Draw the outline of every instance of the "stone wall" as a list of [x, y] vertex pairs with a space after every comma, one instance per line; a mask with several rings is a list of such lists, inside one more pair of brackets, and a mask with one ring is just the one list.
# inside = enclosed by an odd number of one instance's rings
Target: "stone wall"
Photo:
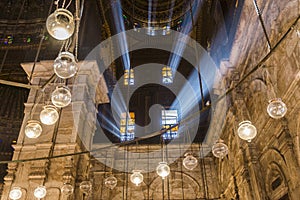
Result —
[[[208, 148], [207, 146], [199, 148], [199, 144], [194, 144], [187, 149], [179, 145], [170, 144], [164, 150], [168, 156], [165, 158], [171, 170], [170, 175], [164, 179], [158, 176], [155, 169], [159, 162], [162, 161], [162, 157], [151, 156], [151, 152], [161, 148], [160, 145], [149, 144], [151, 145], [128, 145], [125, 152], [121, 151], [121, 147], [112, 149], [108, 148], [102, 150], [100, 155], [92, 160], [91, 177], [93, 177], [93, 191], [91, 194], [91, 199], [103, 200], [106, 199], [111, 199], [115, 200], [126, 199], [136, 200], [141, 199], [152, 199], [156, 200], [167, 199], [177, 200], [182, 199], [188, 200], [201, 199], [219, 199], [218, 176], [214, 158], [210, 154], [201, 159], [199, 157], [203, 149], [200, 148]], [[192, 170], [186, 169], [183, 164], [184, 155], [176, 159], [174, 162], [168, 161], [172, 159], [170, 155], [175, 151], [179, 151], [184, 154], [184, 149], [193, 154], [198, 160], [198, 165]], [[143, 182], [138, 186], [134, 185], [130, 180], [132, 169], [141, 170], [144, 177]], [[105, 185], [105, 179], [111, 175], [115, 176], [118, 180], [116, 188], [110, 189]], [[144, 158], [140, 155], [137, 157], [130, 157], [129, 152], [136, 152], [148, 155]], [[109, 146], [109, 144], [101, 144], [104, 146]], [[121, 168], [124, 170], [117, 170], [116, 168]], [[100, 159], [102, 154], [104, 159]], [[114, 170], [109, 166], [114, 166]]]
[[[299, 57], [300, 53], [299, 38], [297, 31], [300, 24], [299, 20], [291, 31], [288, 30], [299, 16], [299, 1], [282, 1], [278, 0], [272, 1], [262, 0], [257, 2], [262, 12], [262, 16], [271, 44], [272, 52], [270, 57], [262, 64], [260, 68], [250, 75], [230, 95], [233, 107], [228, 110], [226, 124], [222, 136], [226, 141], [229, 147], [229, 156], [218, 165], [223, 199], [268, 199], [273, 200], [298, 199], [300, 195], [299, 176], [300, 167], [299, 158], [299, 113], [300, 107], [298, 103], [300, 99], [299, 80], [300, 72]], [[260, 23], [255, 11], [252, 1], [245, 1], [245, 3], [230, 58], [226, 61], [231, 68], [227, 68], [229, 73], [223, 79], [229, 86], [233, 86], [255, 67], [270, 51]], [[247, 114], [252, 122], [256, 126], [258, 133], [257, 137], [249, 143], [237, 138], [237, 127], [242, 118], [241, 111]], [[266, 111], [268, 100], [276, 97], [282, 98], [283, 102], [287, 105], [288, 111], [285, 117], [277, 120], [269, 117]], [[287, 31], [288, 33], [280, 44], [276, 45]], [[237, 79], [234, 79], [233, 70], [237, 75]]]
[[[103, 79], [99, 78], [98, 67], [95, 63], [91, 61], [83, 63], [75, 79], [69, 80], [68, 85], [72, 90], [72, 103], [68, 106], [59, 110], [60, 116], [60, 120], [53, 126], [42, 125], [43, 130], [42, 135], [35, 139], [27, 138], [24, 132], [25, 127], [29, 119], [39, 120], [39, 114], [45, 102], [50, 101], [50, 97], [51, 93], [59, 82], [50, 83], [45, 90], [45, 94], [41, 96], [41, 91], [36, 89], [48, 80], [53, 73], [53, 61], [41, 61], [36, 64], [36, 69], [33, 75], [33, 87], [30, 91], [27, 103], [25, 105], [25, 114], [23, 122], [17, 142], [13, 147], [14, 149], [13, 160], [22, 160], [31, 159], [31, 161], [8, 164], [8, 173], [4, 180], [5, 182], [1, 199], [8, 199], [8, 195], [12, 187], [21, 187], [23, 194], [21, 199], [35, 199], [33, 192], [36, 187], [40, 185], [46, 186], [47, 190], [47, 195], [44, 199], [69, 199], [69, 197], [62, 194], [60, 189], [64, 183], [71, 183], [75, 189], [72, 199], [82, 199], [83, 195], [79, 190], [79, 183], [88, 177], [89, 162], [89, 158], [88, 154], [51, 159], [42, 159], [65, 154], [71, 154], [84, 151], [90, 149], [92, 137], [95, 131], [96, 109], [96, 101], [100, 103], [108, 98], [98, 99], [95, 94], [97, 89], [97, 84], [103, 84], [98, 90], [99, 94], [103, 93], [102, 97], [104, 97], [106, 92], [102, 90], [104, 86]], [[23, 65], [24, 70], [29, 73], [33, 65], [32, 63], [27, 63]]]

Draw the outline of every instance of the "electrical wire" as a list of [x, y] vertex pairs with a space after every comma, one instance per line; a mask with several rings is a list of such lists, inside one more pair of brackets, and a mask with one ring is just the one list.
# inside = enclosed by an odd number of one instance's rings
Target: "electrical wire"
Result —
[[258, 64], [257, 64], [245, 75], [232, 87], [227, 90], [223, 95], [219, 96], [219, 97], [216, 101], [216, 103], [223, 99], [224, 97], [230, 93], [239, 86], [252, 74], [256, 71], [263, 66], [263, 65], [273, 54], [277, 48], [284, 40], [291, 31], [293, 30], [300, 18], [300, 14], [293, 23], [285, 33], [279, 40], [264, 57], [260, 60]]
[[[42, 32], [42, 36], [39, 42], [38, 50], [37, 51], [34, 61], [32, 69], [30, 75], [28, 79], [29, 81], [29, 83], [30, 85], [33, 77], [33, 75], [36, 65], [37, 61], [39, 57], [43, 41], [44, 41], [45, 37], [46, 27], [44, 27]], [[47, 15], [48, 17], [51, 13], [54, 2], [54, 0], [52, 0], [50, 4], [49, 10], [48, 11], [48, 15]]]
[[[0, 161], [0, 164], [14, 163], [25, 162], [35, 161], [39, 160], [52, 159], [64, 157], [76, 155], [86, 154], [100, 151], [105, 149], [108, 148], [117, 146], [120, 147], [144, 140], [154, 137], [160, 136], [166, 132], [166, 131], [170, 130], [175, 127], [181, 125], [183, 125], [199, 115], [199, 113], [203, 112], [207, 110], [211, 107], [211, 105], [205, 107], [200, 110], [193, 113], [187, 118], [168, 128], [155, 132], [152, 133], [142, 137], [137, 138], [133, 140], [124, 142], [119, 144], [115, 144], [109, 145], [105, 147], [94, 149], [94, 150], [78, 152], [69, 154], [65, 154], [57, 155], [50, 157], [43, 157], [27, 159], [12, 160], [6, 161]], [[268, 54], [259, 61], [252, 69], [233, 86], [227, 90], [224, 94], [219, 96], [216, 100], [215, 103], [219, 102], [234, 90], [245, 81], [247, 77], [248, 77], [256, 71], [263, 66], [263, 65], [273, 54], [279, 46], [286, 38], [291, 31], [293, 30], [300, 18], [300, 16], [299, 15], [296, 19], [285, 33], [273, 47]]]

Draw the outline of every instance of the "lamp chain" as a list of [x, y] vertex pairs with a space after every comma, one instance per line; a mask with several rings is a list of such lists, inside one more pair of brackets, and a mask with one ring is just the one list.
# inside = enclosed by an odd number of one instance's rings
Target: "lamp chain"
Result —
[[63, 9], [65, 6], [66, 0], [63, 0], [62, 7]]

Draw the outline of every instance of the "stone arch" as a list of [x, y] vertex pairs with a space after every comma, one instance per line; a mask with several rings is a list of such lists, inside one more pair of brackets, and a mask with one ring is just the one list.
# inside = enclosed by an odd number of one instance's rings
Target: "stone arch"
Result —
[[285, 175], [284, 176], [281, 166], [277, 164], [279, 163], [273, 162], [271, 162], [268, 167], [266, 175], [266, 189], [268, 196], [272, 199], [279, 199], [283, 196], [288, 193], [288, 188], [287, 181]]
[[249, 87], [250, 91], [255, 92], [253, 93], [262, 92], [266, 92], [267, 88], [266, 82], [265, 82], [264, 78], [260, 77], [258, 77], [254, 79], [249, 83]]
[[115, 187], [113, 190], [107, 189], [103, 190], [103, 199], [120, 200], [124, 199], [126, 196], [127, 198], [125, 199], [137, 200], [143, 199], [147, 199], [147, 186], [144, 181], [138, 186], [136, 186], [128, 180], [128, 182], [123, 180], [120, 180], [118, 179], [120, 186]]
[[279, 199], [284, 196], [289, 194], [288, 193], [289, 189], [288, 184], [290, 178], [288, 175], [287, 167], [285, 158], [284, 157], [277, 148], [267, 148], [263, 153], [260, 160], [261, 162], [261, 166], [264, 166], [265, 170], [261, 170], [264, 177], [265, 183], [266, 192], [270, 199], [275, 200]]
[[[169, 190], [170, 199], [178, 199], [182, 198], [182, 193], [184, 193], [184, 197], [190, 199], [196, 199], [199, 197], [200, 191], [200, 185], [196, 179], [188, 174], [187, 174], [183, 172], [173, 172], [172, 176], [170, 178], [169, 176], [169, 181], [165, 180], [164, 182], [165, 186], [166, 187], [167, 182], [169, 182], [168, 186], [167, 186]], [[162, 182], [163, 184], [161, 177], [158, 176], [153, 179], [149, 186], [150, 194], [150, 198], [153, 199], [162, 199]], [[167, 187], [166, 189], [165, 187], [164, 198], [168, 198]], [[160, 194], [160, 196], [158, 195], [156, 194]]]

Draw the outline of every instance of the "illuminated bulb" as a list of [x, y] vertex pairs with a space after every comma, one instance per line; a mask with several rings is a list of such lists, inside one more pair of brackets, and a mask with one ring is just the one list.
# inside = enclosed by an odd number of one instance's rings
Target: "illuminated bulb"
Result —
[[40, 114], [40, 119], [43, 124], [48, 125], [52, 125], [56, 123], [59, 117], [58, 111], [57, 110], [55, 106], [49, 105], [45, 105], [43, 109]]
[[63, 87], [58, 87], [52, 92], [51, 99], [52, 102], [56, 107], [61, 108], [65, 107], [69, 105], [71, 101], [71, 93], [68, 87], [62, 86]]
[[64, 79], [70, 78], [74, 76], [77, 72], [78, 68], [78, 66], [75, 60], [75, 58], [73, 54], [69, 52], [61, 52], [55, 60], [54, 63], [54, 71], [57, 76]]
[[69, 195], [73, 194], [74, 189], [72, 185], [68, 183], [65, 183], [61, 188], [62, 195], [63, 193], [64, 195], [69, 196]]
[[13, 187], [9, 194], [9, 198], [13, 200], [17, 200], [21, 199], [22, 195], [22, 192], [20, 187]]
[[186, 169], [191, 170], [192, 170], [198, 165], [198, 161], [192, 154], [188, 153], [189, 154], [186, 154], [184, 159], [183, 160], [183, 165]]
[[220, 140], [217, 140], [215, 144], [212, 147], [212, 152], [215, 157], [222, 159], [228, 154], [228, 148], [226, 144], [225, 144], [223, 140], [219, 139]]
[[90, 181], [85, 181], [81, 182], [79, 187], [80, 189], [83, 193], [87, 194], [91, 191], [92, 187], [92, 185]]
[[47, 192], [46, 187], [44, 186], [38, 186], [34, 191], [34, 196], [39, 199], [41, 199], [45, 197]]
[[279, 98], [275, 98], [275, 99], [270, 100], [267, 108], [267, 113], [268, 111], [269, 116], [275, 119], [278, 119], [283, 118], [287, 111], [287, 108], [284, 102]]
[[163, 179], [168, 176], [170, 172], [170, 168], [166, 162], [160, 162], [156, 169], [157, 174]]
[[251, 142], [252, 139], [257, 135], [257, 131], [255, 126], [253, 125], [252, 124], [250, 121], [246, 120], [247, 121], [242, 121], [239, 125], [239, 127], [237, 131], [238, 131], [238, 135], [240, 138], [249, 142]]
[[130, 177], [131, 182], [135, 184], [137, 186], [141, 183], [143, 182], [143, 175], [142, 175], [140, 170], [133, 170], [133, 173]]
[[110, 189], [112, 189], [116, 187], [117, 183], [117, 179], [112, 175], [111, 175], [105, 179], [104, 182], [105, 186], [109, 188]]
[[27, 123], [26, 127], [25, 128], [25, 135], [29, 138], [37, 138], [41, 135], [42, 131], [42, 128], [40, 122], [36, 120], [29, 120]]
[[75, 26], [75, 25], [72, 13], [69, 11], [65, 9], [60, 8], [60, 9], [55, 10], [52, 14], [48, 16], [46, 23], [46, 27], [49, 34], [53, 37], [58, 40], [65, 40], [71, 37], [74, 32]]

